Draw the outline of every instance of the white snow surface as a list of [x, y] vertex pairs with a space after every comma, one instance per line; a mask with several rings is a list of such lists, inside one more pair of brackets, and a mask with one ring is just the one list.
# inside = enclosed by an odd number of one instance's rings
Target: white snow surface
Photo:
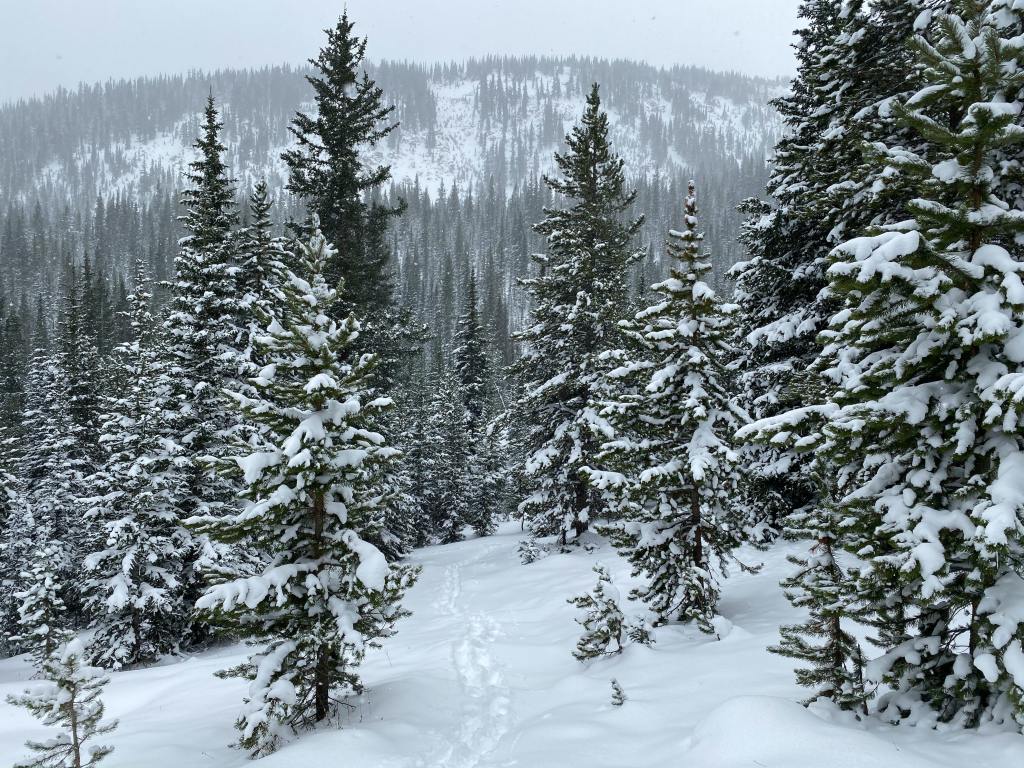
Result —
[[[368, 691], [340, 721], [300, 736], [257, 764], [266, 768], [337, 764], [359, 768], [642, 768], [876, 768], [1010, 768], [1022, 765], [1024, 737], [995, 729], [972, 732], [891, 726], [875, 720], [861, 721], [827, 707], [796, 705], [805, 694], [793, 682], [790, 661], [770, 654], [764, 648], [777, 640], [778, 625], [798, 618], [776, 584], [790, 569], [784, 558], [800, 546], [786, 543], [766, 553], [740, 552], [745, 561], [766, 563], [760, 574], [736, 574], [725, 582], [721, 605], [723, 640], [715, 640], [687, 627], [657, 628], [653, 647], [628, 646], [622, 655], [581, 664], [570, 655], [578, 635], [577, 610], [565, 600], [592, 588], [594, 562], [607, 566], [622, 596], [633, 585], [627, 564], [594, 537], [595, 550], [553, 555], [522, 566], [515, 548], [523, 536], [516, 524], [504, 524], [496, 536], [420, 550], [410, 559], [423, 566], [422, 576], [405, 601], [414, 614], [400, 623], [398, 634], [370, 653], [362, 671]], [[104, 694], [108, 718], [120, 718], [120, 727], [103, 740], [115, 747], [104, 768], [235, 768], [252, 764], [244, 753], [230, 747], [245, 688], [243, 680], [218, 680], [212, 674], [243, 659], [243, 647], [229, 646], [157, 667], [113, 673]], [[27, 756], [24, 739], [44, 737], [46, 727], [2, 699], [26, 686], [31, 671], [25, 656], [0, 662], [0, 765]], [[611, 678], [620, 682], [628, 699], [622, 707], [611, 706]], [[636, 615], [638, 607], [622, 604], [627, 615]]]

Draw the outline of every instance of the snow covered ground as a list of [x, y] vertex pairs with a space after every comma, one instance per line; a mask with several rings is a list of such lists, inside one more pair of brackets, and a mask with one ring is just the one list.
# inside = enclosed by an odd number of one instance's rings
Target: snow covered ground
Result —
[[[787, 569], [785, 544], [768, 553], [745, 552], [745, 561], [766, 563], [760, 574], [734, 574], [726, 584], [721, 609], [733, 626], [719, 642], [682, 627], [659, 628], [654, 647], [629, 646], [622, 656], [581, 664], [570, 655], [579, 633], [568, 598], [594, 586], [593, 563], [606, 564], [623, 596], [631, 585], [626, 564], [596, 539], [596, 550], [551, 556], [524, 567], [517, 558], [518, 526], [509, 523], [494, 537], [420, 550], [413, 559], [424, 566], [421, 579], [405, 601], [415, 614], [399, 624], [399, 634], [369, 656], [362, 673], [369, 690], [341, 723], [301, 737], [258, 764], [268, 768], [334, 764], [360, 768], [605, 768], [876, 768], [1007, 768], [1024, 765], [1024, 737], [1003, 732], [947, 732], [861, 723], [823, 708], [808, 710], [794, 703], [804, 694], [793, 684], [789, 661], [765, 652], [776, 639], [778, 625], [795, 617], [776, 584]], [[229, 747], [245, 683], [215, 679], [212, 673], [239, 660], [242, 648], [232, 646], [164, 666], [114, 674], [105, 694], [108, 714], [122, 723], [106, 740], [116, 751], [102, 764], [108, 768], [225, 768], [249, 764], [245, 754]], [[0, 701], [0, 766], [27, 755], [22, 743], [47, 731], [26, 713]], [[0, 662], [0, 698], [19, 690], [30, 669], [21, 657]], [[611, 678], [618, 679], [628, 698], [623, 707], [611, 706]]]

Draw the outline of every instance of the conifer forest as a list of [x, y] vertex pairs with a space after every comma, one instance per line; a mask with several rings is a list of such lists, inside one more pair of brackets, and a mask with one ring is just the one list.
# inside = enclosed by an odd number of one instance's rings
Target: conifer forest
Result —
[[0, 768], [233, 768], [249, 764], [411, 768], [870, 768], [1011, 768], [1024, 765], [1024, 2], [1020, 0], [795, 0], [791, 77], [551, 52], [430, 61], [376, 58], [356, 11], [339, 8], [305, 63], [203, 71], [84, 83], [0, 103]]

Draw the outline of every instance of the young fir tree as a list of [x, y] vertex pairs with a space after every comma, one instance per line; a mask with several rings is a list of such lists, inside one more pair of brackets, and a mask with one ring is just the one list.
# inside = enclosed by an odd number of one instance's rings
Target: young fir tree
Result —
[[235, 295], [238, 300], [238, 329], [241, 335], [234, 343], [246, 364], [254, 346], [254, 337], [260, 333], [259, 317], [269, 311], [277, 287], [275, 280], [281, 274], [282, 260], [287, 258], [287, 246], [284, 239], [273, 236], [270, 212], [273, 204], [265, 180], [260, 180], [254, 187], [248, 202], [248, 223], [236, 234], [235, 257], [238, 265], [235, 278]]
[[519, 506], [534, 536], [557, 535], [563, 544], [583, 533], [601, 510], [600, 497], [582, 474], [583, 468], [594, 464], [600, 445], [589, 427], [590, 403], [601, 374], [600, 354], [616, 341], [616, 324], [625, 303], [627, 267], [643, 254], [629, 246], [643, 219], [623, 220], [636, 195], [626, 191], [622, 160], [610, 151], [607, 115], [601, 109], [598, 85], [593, 85], [582, 120], [566, 137], [568, 152], [554, 156], [562, 179], [544, 178], [550, 190], [571, 202], [567, 209], [546, 209], [546, 218], [534, 228], [547, 239], [548, 254], [533, 257], [542, 267], [539, 276], [521, 280], [532, 300], [530, 321], [516, 337], [526, 348], [515, 369], [524, 393], [517, 406], [518, 417], [525, 424], [528, 455], [523, 469], [529, 494]]
[[166, 437], [161, 432], [163, 410], [168, 409], [168, 383], [156, 345], [157, 330], [150, 311], [151, 293], [140, 261], [136, 268], [135, 288], [129, 297], [129, 316], [133, 339], [118, 346], [113, 353], [114, 380], [118, 391], [106, 399], [100, 442], [106, 453], [102, 467], [92, 479], [93, 496], [87, 516], [95, 532], [92, 550], [84, 560], [87, 573], [82, 588], [85, 608], [97, 630], [89, 646], [92, 663], [116, 669], [156, 660], [163, 654], [174, 652], [185, 636], [189, 607], [182, 600], [183, 569], [182, 555], [191, 547], [191, 539], [177, 515], [174, 456], [168, 454]]
[[[452, 543], [463, 540], [465, 528], [470, 522], [473, 511], [470, 505], [475, 490], [470, 487], [470, 475], [472, 443], [466, 430], [466, 410], [457, 375], [449, 368], [442, 368], [434, 377], [435, 391], [430, 403], [429, 442], [431, 446], [431, 478], [427, 485], [427, 502], [437, 539], [442, 543]], [[437, 365], [444, 366], [444, 362], [438, 361]]]
[[384, 105], [382, 90], [361, 69], [364, 63], [366, 40], [356, 36], [346, 11], [333, 29], [326, 30], [327, 43], [310, 63], [316, 72], [306, 78], [314, 89], [315, 115], [297, 113], [289, 129], [298, 145], [281, 155], [289, 169], [288, 190], [299, 197], [319, 220], [319, 226], [335, 250], [326, 268], [327, 281], [333, 285], [344, 279], [339, 306], [333, 310], [340, 319], [352, 311], [360, 317], [378, 316], [393, 305], [392, 284], [388, 263], [390, 256], [384, 236], [389, 218], [401, 211], [371, 202], [374, 193], [391, 178], [389, 166], [366, 167], [363, 154], [399, 127], [390, 121], [395, 107]]
[[462, 417], [466, 454], [464, 463], [467, 519], [479, 536], [488, 535], [494, 531], [494, 505], [497, 499], [493, 493], [491, 474], [495, 456], [488, 427], [494, 412], [494, 385], [487, 332], [480, 319], [477, 298], [475, 273], [470, 273], [466, 293], [465, 310], [459, 320], [454, 340], [453, 365], [463, 412]]
[[246, 508], [237, 516], [195, 518], [196, 528], [222, 542], [243, 542], [263, 554], [266, 564], [261, 574], [230, 579], [223, 571], [197, 605], [200, 611], [249, 638], [257, 649], [246, 663], [225, 673], [251, 680], [245, 709], [238, 721], [239, 744], [257, 756], [273, 751], [289, 729], [309, 726], [330, 716], [341, 696], [361, 689], [357, 670], [367, 648], [394, 632], [394, 623], [405, 614], [398, 602], [416, 574], [410, 567], [389, 567], [383, 555], [365, 539], [380, 525], [382, 507], [389, 503], [381, 477], [395, 453], [373, 426], [390, 400], [367, 398], [373, 356], [353, 357], [346, 352], [360, 330], [354, 317], [338, 322], [326, 314], [336, 298], [323, 273], [333, 254], [319, 230], [301, 248], [295, 263], [298, 273], [288, 272], [280, 279], [280, 297], [263, 335], [258, 337], [256, 355], [262, 367], [252, 382], [256, 394], [232, 393], [244, 417], [258, 428], [256, 444], [240, 443], [249, 452], [231, 462], [245, 485]]
[[11, 638], [16, 647], [29, 649], [37, 669], [43, 670], [58, 648], [70, 638], [70, 633], [67, 629], [69, 619], [67, 608], [62, 597], [63, 589], [61, 574], [67, 571], [66, 555], [60, 545], [47, 539], [45, 530], [35, 532], [34, 541], [35, 545], [28, 568], [21, 575], [21, 590], [13, 595], [19, 601], [18, 616], [18, 634]]
[[954, 13], [936, 13], [931, 25], [932, 43], [920, 36], [912, 43], [923, 88], [895, 110], [898, 119], [921, 139], [919, 148], [873, 146], [874, 162], [903, 176], [912, 218], [837, 247], [829, 270], [830, 290], [843, 303], [825, 335], [826, 347], [815, 366], [836, 390], [830, 402], [816, 409], [779, 416], [776, 432], [804, 432], [800, 442], [826, 458], [840, 482], [836, 503], [841, 543], [864, 561], [851, 571], [853, 601], [874, 623], [882, 656], [866, 665], [866, 678], [889, 685], [878, 706], [890, 717], [920, 716], [923, 702], [942, 720], [976, 724], [987, 719], [1022, 718], [1020, 676], [1022, 627], [1010, 604], [1022, 581], [1018, 563], [1024, 548], [1024, 500], [1011, 479], [1024, 470], [1018, 392], [1023, 294], [1015, 252], [1024, 228], [1024, 219], [1004, 199], [1015, 184], [1015, 165], [1002, 162], [1008, 153], [1019, 152], [1024, 136], [1017, 123], [1023, 79], [1017, 42], [1006, 39], [984, 1], [957, 0]]
[[118, 721], [103, 722], [104, 707], [100, 697], [103, 687], [108, 681], [97, 668], [86, 666], [84, 649], [80, 641], [72, 640], [47, 657], [43, 665], [42, 672], [47, 681], [25, 690], [22, 694], [9, 696], [8, 703], [27, 709], [47, 726], [58, 726], [62, 730], [44, 741], [29, 740], [26, 744], [36, 755], [16, 763], [16, 768], [92, 768], [113, 751], [111, 746], [89, 744], [92, 740], [115, 729]]
[[663, 621], [695, 621], [702, 630], [711, 633], [719, 594], [713, 567], [724, 569], [733, 549], [742, 542], [747, 521], [741, 498], [733, 436], [747, 416], [734, 402], [727, 362], [734, 353], [730, 345], [736, 307], [721, 301], [702, 278], [712, 269], [701, 249], [703, 236], [698, 230], [696, 191], [691, 181], [684, 211], [685, 230], [670, 232], [666, 250], [673, 261], [670, 278], [653, 286], [659, 302], [620, 324], [629, 347], [610, 351], [607, 356], [614, 364], [594, 405], [601, 415], [594, 421], [606, 440], [599, 459], [586, 471], [595, 487], [606, 490], [626, 520], [608, 528], [613, 543], [650, 583], [636, 592]]
[[[804, 623], [780, 626], [780, 643], [768, 649], [772, 652], [796, 660], [803, 665], [795, 670], [797, 683], [814, 691], [804, 704], [826, 698], [844, 709], [858, 709], [866, 714], [869, 695], [864, 678], [864, 655], [859, 643], [851, 634], [849, 625], [856, 616], [851, 616], [849, 576], [836, 559], [841, 547], [835, 532], [839, 528], [833, 505], [824, 502], [814, 507], [796, 512], [789, 517], [784, 534], [788, 539], [812, 542], [809, 553], [803, 556], [791, 555], [787, 558], [794, 567], [793, 573], [781, 582], [788, 600], [794, 607], [808, 612]], [[817, 471], [828, 471], [823, 461], [816, 466]]]
[[623, 649], [623, 634], [625, 630], [625, 618], [617, 603], [619, 596], [605, 567], [596, 564], [593, 569], [599, 578], [593, 590], [589, 593], [569, 599], [570, 603], [586, 611], [584, 617], [575, 619], [585, 630], [572, 654], [580, 661], [586, 661], [594, 658], [621, 653]]

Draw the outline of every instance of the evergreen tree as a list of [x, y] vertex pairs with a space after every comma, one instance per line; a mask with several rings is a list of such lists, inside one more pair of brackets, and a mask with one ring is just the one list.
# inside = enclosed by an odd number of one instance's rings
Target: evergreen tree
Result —
[[[803, 404], [802, 374], [818, 352], [816, 337], [828, 318], [828, 308], [822, 304], [821, 291], [825, 284], [824, 261], [829, 250], [828, 235], [833, 225], [814, 208], [825, 195], [816, 174], [821, 139], [834, 117], [837, 89], [843, 85], [833, 68], [836, 63], [835, 45], [846, 25], [843, 0], [805, 0], [798, 11], [804, 26], [796, 32], [797, 75], [791, 83], [789, 94], [773, 102], [787, 126], [788, 133], [775, 148], [767, 191], [776, 205], [758, 200], [745, 201], [741, 209], [748, 217], [739, 237], [749, 256], [730, 271], [736, 282], [735, 301], [743, 307], [741, 359], [745, 360], [738, 388], [743, 404], [754, 417], [767, 417]], [[779, 530], [783, 517], [813, 501], [815, 488], [806, 460], [770, 445], [749, 450], [744, 462], [751, 474], [751, 488], [772, 530]]]
[[889, 686], [878, 707], [894, 719], [930, 707], [940, 720], [976, 724], [986, 719], [1020, 717], [1021, 690], [1011, 671], [1021, 664], [1021, 626], [1010, 606], [1010, 594], [1020, 589], [1024, 501], [1009, 478], [1021, 473], [1018, 339], [1024, 302], [1015, 257], [1024, 222], [1005, 200], [1015, 187], [1015, 167], [1002, 161], [1024, 142], [1017, 120], [1022, 84], [1018, 45], [1004, 36], [986, 2], [957, 0], [954, 13], [935, 13], [930, 30], [933, 42], [917, 37], [912, 46], [923, 88], [894, 109], [902, 125], [919, 136], [918, 148], [875, 146], [870, 151], [879, 173], [890, 167], [904, 179], [911, 218], [844, 243], [833, 252], [829, 291], [843, 303], [824, 336], [826, 345], [815, 366], [835, 390], [828, 403], [783, 414], [758, 426], [761, 435], [797, 433], [800, 446], [825, 458], [839, 483], [834, 492], [840, 543], [863, 560], [850, 573], [853, 605], [875, 626], [882, 655], [867, 665], [865, 677]]
[[62, 597], [61, 573], [67, 570], [66, 557], [60, 546], [47, 539], [44, 531], [34, 537], [36, 546], [29, 566], [21, 575], [21, 589], [13, 595], [20, 603], [18, 610], [19, 633], [10, 639], [18, 648], [29, 648], [38, 669], [43, 670], [52, 656], [69, 638], [67, 608]]
[[[234, 228], [237, 222], [233, 185], [222, 158], [225, 149], [219, 138], [222, 127], [212, 95], [207, 100], [201, 134], [193, 145], [200, 155], [189, 166], [188, 185], [180, 197], [185, 213], [181, 220], [186, 232], [175, 258], [175, 277], [163, 331], [164, 370], [171, 407], [161, 413], [162, 424], [156, 428], [166, 439], [164, 453], [154, 458], [175, 468], [175, 477], [167, 479], [175, 489], [176, 516], [183, 520], [198, 513], [218, 513], [230, 505], [237, 489], [212, 469], [210, 458], [224, 455], [229, 434], [237, 427], [237, 419], [220, 394], [225, 387], [239, 385], [238, 372], [244, 361], [238, 346], [248, 327], [240, 327], [235, 278], [236, 258]], [[199, 571], [227, 553], [209, 548], [203, 537], [197, 537], [187, 551], [180, 553], [186, 565], [183, 588], [186, 602], [193, 602], [203, 589]], [[202, 640], [208, 629], [195, 622], [190, 630], [190, 641]]]
[[736, 306], [723, 303], [702, 279], [712, 269], [701, 249], [703, 236], [698, 230], [696, 191], [691, 181], [685, 205], [685, 230], [670, 232], [666, 250], [673, 261], [670, 278], [653, 286], [658, 302], [620, 325], [630, 346], [606, 354], [615, 365], [605, 379], [596, 425], [606, 441], [597, 465], [586, 469], [595, 487], [606, 489], [626, 520], [608, 529], [614, 544], [651, 583], [636, 592], [663, 621], [695, 621], [702, 630], [710, 633], [719, 595], [712, 568], [717, 564], [723, 571], [733, 549], [743, 541], [747, 515], [741, 501], [736, 452], [732, 444], [733, 433], [746, 421], [744, 412], [734, 404], [727, 362], [733, 353], [730, 343]]
[[593, 590], [589, 593], [569, 599], [570, 603], [586, 611], [584, 617], [575, 619], [585, 630], [579, 641], [572, 655], [580, 661], [586, 661], [594, 658], [621, 653], [623, 649], [623, 635], [625, 627], [625, 619], [617, 603], [618, 594], [606, 569], [600, 565], [595, 565], [593, 569], [599, 578]]
[[15, 655], [30, 649], [16, 640], [21, 634], [19, 626], [22, 601], [19, 596], [26, 585], [26, 575], [41, 542], [37, 540], [39, 533], [31, 513], [31, 509], [17, 489], [17, 485], [13, 485], [16, 496], [12, 499], [0, 542], [0, 643], [5, 655]]
[[116, 729], [117, 721], [103, 723], [104, 707], [100, 697], [104, 685], [108, 682], [99, 669], [84, 665], [85, 652], [79, 640], [72, 640], [46, 659], [42, 671], [48, 681], [37, 685], [21, 694], [7, 697], [10, 704], [26, 708], [48, 726], [59, 726], [62, 731], [44, 741], [27, 741], [27, 747], [36, 753], [34, 757], [17, 762], [16, 768], [92, 768], [114, 750], [108, 746], [87, 744], [95, 738]]
[[157, 330], [150, 311], [151, 294], [140, 262], [128, 306], [133, 339], [117, 347], [112, 357], [118, 393], [107, 397], [100, 441], [107, 454], [101, 470], [91, 479], [94, 493], [88, 515], [95, 532], [94, 548], [84, 561], [88, 574], [82, 587], [85, 608], [97, 630], [91, 642], [90, 654], [94, 663], [115, 668], [156, 660], [163, 654], [175, 651], [185, 636], [184, 619], [189, 613], [182, 600], [182, 553], [188, 552], [193, 543], [177, 517], [174, 454], [161, 430], [168, 403], [168, 380], [156, 347]]
[[416, 574], [411, 568], [388, 565], [383, 555], [366, 540], [380, 524], [386, 484], [381, 478], [395, 452], [372, 427], [389, 400], [366, 398], [373, 357], [353, 358], [345, 352], [360, 330], [353, 316], [339, 322], [326, 315], [336, 298], [323, 273], [333, 253], [318, 230], [308, 243], [301, 243], [296, 264], [302, 275], [287, 272], [280, 281], [281, 295], [255, 353], [262, 368], [252, 383], [256, 394], [233, 393], [240, 411], [258, 429], [258, 444], [241, 443], [247, 453], [231, 462], [245, 484], [246, 507], [238, 516], [195, 518], [196, 528], [225, 543], [242, 542], [265, 556], [263, 573], [233, 578], [222, 572], [211, 574], [216, 582], [198, 602], [198, 609], [251, 639], [259, 647], [247, 662], [227, 672], [251, 680], [246, 707], [238, 722], [240, 746], [259, 756], [275, 750], [287, 728], [305, 727], [329, 717], [339, 696], [362, 689], [357, 670], [367, 648], [393, 633], [394, 623], [405, 614], [397, 602]]
[[466, 526], [470, 524], [473, 511], [470, 506], [475, 491], [470, 486], [470, 468], [472, 444], [466, 429], [466, 412], [458, 377], [450, 368], [442, 368], [435, 376], [435, 392], [430, 404], [429, 443], [432, 447], [431, 466], [432, 477], [427, 487], [427, 502], [437, 538], [442, 544], [462, 541]]
[[848, 623], [857, 617], [851, 613], [849, 576], [836, 559], [839, 543], [834, 537], [838, 526], [832, 506], [824, 506], [791, 514], [784, 532], [787, 539], [813, 542], [806, 556], [789, 555], [788, 559], [795, 571], [782, 582], [787, 599], [796, 608], [806, 611], [808, 616], [804, 623], [780, 626], [780, 642], [768, 650], [805, 664], [794, 672], [799, 685], [813, 689], [813, 695], [804, 703], [808, 704], [818, 699], [828, 699], [845, 709], [859, 708], [866, 715], [869, 694], [865, 689], [863, 652], [858, 642], [850, 633]]
[[86, 296], [91, 280], [90, 271], [68, 268], [65, 290], [58, 320], [52, 357], [59, 374], [69, 427], [68, 437], [74, 440], [73, 449], [86, 471], [94, 469], [99, 454], [98, 437], [98, 420], [101, 383], [99, 379], [100, 373], [99, 354], [96, 337], [90, 330], [88, 323], [89, 307]]
[[185, 457], [184, 477], [179, 487], [179, 502], [184, 517], [201, 508], [222, 506], [232, 495], [231, 488], [219, 481], [206, 465], [204, 457], [220, 452], [226, 431], [232, 426], [232, 417], [223, 404], [221, 389], [237, 382], [239, 354], [236, 344], [244, 331], [237, 326], [238, 302], [234, 277], [235, 263], [233, 227], [238, 222], [234, 204], [234, 189], [222, 159], [225, 148], [220, 140], [221, 124], [212, 95], [207, 100], [201, 136], [194, 142], [200, 156], [189, 165], [188, 186], [180, 198], [186, 212], [181, 221], [187, 231], [175, 260], [176, 275], [169, 310], [164, 324], [170, 381], [176, 385], [170, 396], [180, 407], [168, 429], [178, 434]]
[[494, 531], [494, 505], [497, 500], [493, 486], [494, 449], [488, 427], [495, 413], [493, 373], [489, 354], [490, 346], [486, 331], [479, 318], [475, 273], [470, 273], [466, 292], [465, 310], [459, 321], [455, 337], [454, 366], [462, 408], [462, 421], [466, 454], [464, 462], [467, 519], [478, 535], [488, 535]]
[[234, 342], [244, 359], [250, 357], [254, 344], [254, 337], [263, 331], [259, 326], [259, 318], [270, 310], [277, 287], [275, 281], [281, 272], [281, 260], [287, 257], [287, 247], [285, 241], [272, 235], [272, 224], [270, 213], [273, 203], [269, 195], [266, 180], [261, 180], [253, 188], [248, 205], [249, 219], [247, 225], [236, 235], [236, 247], [238, 266], [235, 284], [235, 295], [238, 299], [238, 326], [243, 335]]
[[567, 209], [546, 209], [546, 218], [534, 228], [547, 239], [548, 254], [534, 257], [542, 267], [539, 276], [521, 280], [533, 302], [528, 327], [515, 337], [527, 347], [516, 369], [524, 393], [517, 406], [518, 417], [526, 424], [528, 454], [524, 468], [529, 496], [519, 505], [535, 536], [557, 535], [563, 544], [581, 534], [601, 511], [600, 498], [580, 472], [593, 463], [600, 445], [588, 426], [590, 402], [601, 373], [600, 354], [611, 345], [626, 296], [626, 273], [628, 265], [643, 253], [630, 251], [630, 242], [643, 220], [622, 221], [636, 194], [626, 191], [622, 160], [613, 154], [608, 143], [608, 116], [602, 111], [597, 84], [591, 89], [582, 121], [566, 137], [568, 152], [554, 156], [563, 179], [545, 178], [548, 189], [572, 202]]
[[[914, 89], [915, 75], [905, 40], [912, 35], [913, 25], [928, 0], [804, 0], [798, 12], [805, 25], [797, 33], [798, 72], [787, 95], [772, 102], [786, 123], [787, 133], [775, 148], [768, 188], [772, 203], [748, 199], [741, 208], [749, 217], [739, 236], [750, 258], [734, 267], [735, 301], [744, 308], [739, 327], [741, 372], [738, 388], [742, 405], [756, 418], [765, 418], [813, 403], [823, 383], [807, 370], [821, 349], [817, 337], [836, 307], [825, 287], [829, 251], [849, 234], [872, 224], [884, 224], [905, 219], [899, 176], [877, 172], [863, 161], [864, 141], [909, 146], [913, 138], [895, 122], [891, 105]], [[810, 454], [783, 449], [777, 442], [744, 448], [751, 492], [763, 514], [766, 535], [773, 536], [782, 528], [787, 514], [816, 504], [818, 490]]]
[[54, 541], [63, 542], [69, 551], [68, 564], [72, 563], [84, 532], [76, 499], [90, 472], [90, 463], [79, 440], [80, 434], [71, 420], [65, 376], [46, 349], [41, 346], [35, 350], [30, 365], [26, 389], [26, 410], [23, 417], [23, 445], [19, 451], [18, 476], [23, 485], [25, 502], [33, 512], [34, 524], [46, 529]]
[[310, 215], [318, 217], [321, 230], [336, 249], [327, 266], [326, 278], [333, 285], [344, 279], [339, 306], [333, 310], [339, 318], [353, 311], [360, 317], [377, 316], [392, 305], [392, 282], [385, 236], [388, 219], [401, 211], [374, 201], [374, 193], [390, 180], [389, 166], [366, 167], [361, 153], [371, 149], [398, 127], [390, 122], [395, 107], [384, 105], [382, 90], [361, 69], [365, 58], [366, 40], [354, 35], [354, 25], [345, 12], [333, 29], [326, 30], [327, 43], [310, 63], [316, 72], [306, 78], [315, 91], [316, 115], [297, 113], [289, 129], [298, 145], [281, 155], [289, 169], [288, 189], [304, 202]]

